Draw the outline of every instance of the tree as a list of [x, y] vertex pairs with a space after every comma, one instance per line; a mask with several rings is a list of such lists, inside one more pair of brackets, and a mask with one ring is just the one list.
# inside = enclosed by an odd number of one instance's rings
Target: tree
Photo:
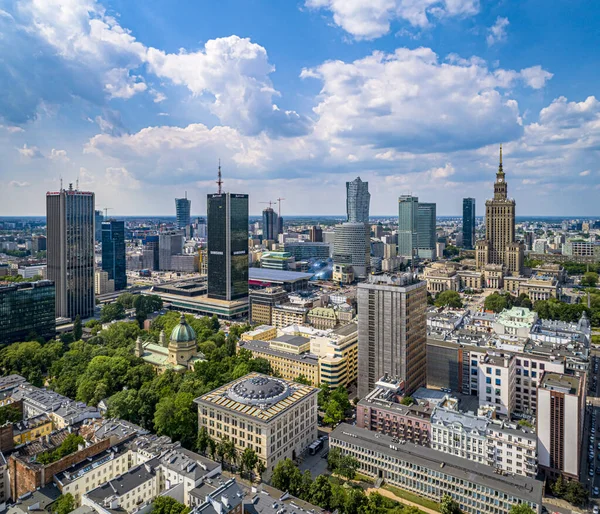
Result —
[[510, 514], [535, 514], [535, 512], [529, 505], [522, 503], [518, 503], [520, 504], [513, 504], [510, 510]]
[[210, 438], [207, 430], [204, 426], [199, 429], [196, 445], [197, 448], [200, 453], [205, 454], [208, 448]]
[[9, 422], [14, 423], [18, 422], [22, 420], [22, 413], [20, 409], [17, 404], [8, 404], [0, 408], [0, 426], [1, 426]]
[[116, 320], [125, 318], [125, 310], [121, 303], [113, 303], [109, 304], [105, 304], [102, 308], [101, 311], [101, 323], [107, 323]]
[[57, 461], [64, 457], [73, 453], [77, 450], [80, 444], [83, 445], [85, 442], [82, 436], [77, 435], [73, 433], [69, 433], [60, 445], [53, 450], [44, 452], [37, 455], [36, 458], [37, 462], [43, 465], [47, 465]]
[[598, 283], [599, 276], [598, 273], [594, 272], [586, 272], [581, 279], [581, 285], [591, 287], [596, 287]]
[[56, 501], [52, 505], [51, 510], [53, 514], [68, 514], [75, 509], [75, 503], [74, 498], [70, 492], [64, 495], [60, 495]]
[[246, 470], [250, 475], [255, 467], [258, 461], [258, 457], [255, 451], [251, 448], [247, 447], [242, 454], [240, 460], [241, 467]]
[[403, 405], [410, 406], [414, 404], [415, 402], [415, 400], [410, 396], [404, 396], [400, 402]]
[[81, 340], [81, 339], [83, 332], [81, 318], [79, 314], [78, 314], [74, 320], [73, 331], [74, 340]]
[[256, 465], [256, 471], [259, 476], [259, 479], [262, 480], [262, 476], [263, 474], [266, 470], [266, 466], [263, 460], [258, 460], [257, 464]]
[[460, 252], [458, 248], [455, 246], [451, 245], [447, 245], [444, 250], [443, 254], [445, 258], [450, 258], [458, 256]]
[[334, 447], [329, 450], [327, 458], [328, 469], [334, 472], [338, 469], [340, 461], [342, 458], [342, 454], [340, 448]]
[[451, 496], [446, 494], [442, 498], [440, 505], [440, 514], [462, 514], [462, 512], [459, 505]]
[[322, 383], [319, 387], [319, 391], [317, 399], [319, 408], [325, 408], [326, 404], [329, 399], [330, 392], [330, 388], [328, 384], [326, 383]]
[[168, 496], [157, 496], [152, 503], [152, 507], [151, 514], [187, 514], [191, 509], [173, 498]]
[[494, 293], [486, 297], [484, 304], [484, 309], [498, 313], [505, 309], [509, 307], [507, 295], [496, 293]]
[[338, 464], [336, 472], [340, 475], [348, 480], [353, 480], [356, 476], [356, 472], [360, 465], [358, 460], [350, 455], [344, 455], [340, 460]]
[[332, 493], [331, 486], [329, 479], [326, 475], [319, 475], [316, 479], [311, 485], [309, 494], [311, 502], [316, 504], [325, 509], [329, 509], [330, 502]]
[[455, 291], [448, 290], [442, 292], [438, 294], [435, 300], [435, 306], [440, 307], [462, 308], [463, 304], [459, 293]]
[[296, 495], [300, 489], [302, 480], [302, 474], [295, 464], [288, 458], [277, 463], [273, 471], [271, 482], [272, 486], [282, 491], [286, 491], [293, 495]]
[[566, 493], [563, 498], [570, 503], [577, 506], [584, 506], [588, 499], [588, 494], [586, 490], [580, 482], [573, 480], [568, 482], [566, 489]]
[[176, 441], [180, 441], [185, 447], [192, 448], [196, 439], [198, 430], [197, 427], [197, 415], [194, 403], [194, 395], [184, 392], [179, 392], [172, 396], [168, 396], [161, 399], [156, 406], [156, 411], [154, 417], [154, 424], [156, 432], [160, 435], [167, 435]]
[[556, 481], [551, 484], [551, 490], [554, 496], [559, 498], [563, 498], [567, 491], [567, 485], [561, 474], [559, 475]]
[[312, 385], [312, 382], [305, 376], [301, 374], [294, 380], [296, 382], [305, 385]]
[[121, 304], [124, 308], [125, 309], [132, 309], [135, 296], [131, 293], [127, 292], [123, 292], [125, 293], [120, 294], [117, 299], [116, 301]]
[[367, 498], [365, 494], [362, 489], [356, 488], [352, 488], [348, 493], [346, 497], [346, 501], [344, 507], [345, 514], [357, 514], [362, 511], [367, 502]]
[[327, 424], [334, 425], [340, 422], [344, 419], [344, 411], [336, 400], [330, 400], [327, 404], [327, 406], [323, 420]]

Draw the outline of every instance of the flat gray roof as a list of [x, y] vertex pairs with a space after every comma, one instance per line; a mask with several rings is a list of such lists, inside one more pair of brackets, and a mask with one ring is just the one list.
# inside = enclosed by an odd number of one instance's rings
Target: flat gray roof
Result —
[[272, 282], [291, 282], [291, 283], [302, 280], [308, 280], [315, 275], [312, 273], [308, 273], [288, 271], [276, 270], [260, 268], [255, 268], [251, 267], [249, 270], [249, 280], [258, 280]]
[[262, 352], [266, 354], [287, 359], [305, 362], [310, 362], [314, 364], [318, 364], [318, 358], [316, 355], [306, 352], [302, 354], [296, 354], [275, 348], [271, 348], [269, 342], [259, 341], [240, 341], [238, 343], [241, 348], [245, 348], [249, 350], [253, 350]]
[[[393, 438], [382, 434], [376, 435], [371, 431], [343, 423], [339, 425], [330, 435], [330, 440], [339, 440], [365, 448], [389, 456], [402, 459], [425, 468], [437, 471], [481, 485], [485, 486], [514, 497], [541, 505], [542, 501], [543, 482], [538, 480], [519, 475], [501, 475], [495, 472], [494, 468], [489, 466], [408, 442], [401, 444], [393, 442]], [[391, 445], [398, 449], [390, 448]]]

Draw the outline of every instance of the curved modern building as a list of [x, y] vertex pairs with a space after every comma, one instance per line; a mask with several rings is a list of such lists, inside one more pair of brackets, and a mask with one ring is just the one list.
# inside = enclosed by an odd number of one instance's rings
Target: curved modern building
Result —
[[358, 176], [355, 180], [346, 183], [347, 193], [347, 222], [353, 222], [368, 223], [369, 217], [370, 194], [368, 190], [368, 182], [363, 182]]
[[335, 264], [351, 264], [356, 278], [364, 278], [370, 273], [370, 250], [369, 246], [370, 238], [370, 229], [367, 224], [360, 222], [347, 222], [335, 227], [335, 236], [334, 243], [333, 260]]

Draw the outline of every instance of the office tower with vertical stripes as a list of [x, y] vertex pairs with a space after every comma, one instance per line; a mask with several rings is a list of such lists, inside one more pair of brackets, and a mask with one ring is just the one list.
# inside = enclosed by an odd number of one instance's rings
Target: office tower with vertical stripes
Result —
[[473, 198], [463, 198], [463, 215], [462, 219], [463, 247], [466, 249], [474, 249], [475, 245], [476, 214], [476, 200]]
[[47, 192], [47, 278], [55, 283], [56, 297], [56, 316], [74, 319], [78, 314], [83, 318], [92, 317], [95, 307], [94, 282], [94, 257], [95, 197], [93, 192], [78, 191], [70, 184], [67, 190], [61, 188], [59, 192]]
[[102, 270], [108, 272], [108, 279], [114, 280], [115, 292], [127, 288], [125, 238], [125, 221], [109, 220], [102, 223]]

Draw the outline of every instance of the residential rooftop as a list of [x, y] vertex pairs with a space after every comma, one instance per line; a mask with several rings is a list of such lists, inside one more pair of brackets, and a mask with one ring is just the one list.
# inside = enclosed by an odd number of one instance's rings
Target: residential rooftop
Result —
[[566, 375], [558, 373], [550, 373], [546, 372], [542, 377], [539, 386], [541, 388], [562, 392], [569, 394], [577, 394], [580, 384], [580, 377], [572, 375]]

